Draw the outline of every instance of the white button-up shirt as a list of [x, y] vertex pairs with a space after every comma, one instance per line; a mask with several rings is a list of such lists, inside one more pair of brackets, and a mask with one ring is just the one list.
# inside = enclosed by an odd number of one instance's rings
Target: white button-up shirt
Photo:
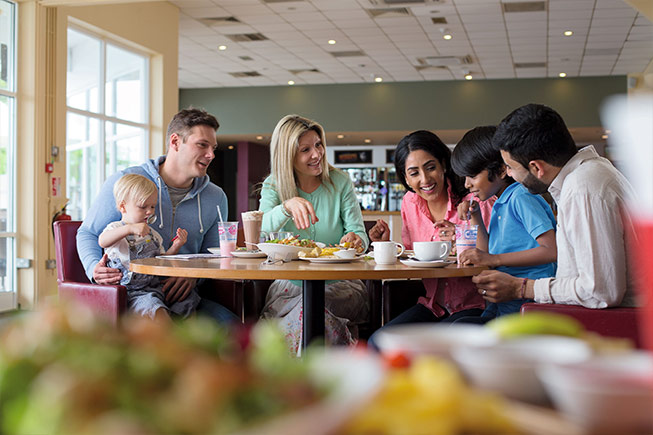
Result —
[[590, 308], [604, 308], [612, 306], [635, 306], [633, 287], [628, 265], [628, 254], [625, 237], [632, 233], [632, 223], [626, 212], [626, 199], [633, 195], [632, 187], [623, 175], [606, 159], [599, 156], [592, 145], [581, 150], [565, 164], [548, 189], [558, 206], [556, 241], [557, 245], [557, 272], [555, 278], [536, 279], [534, 286], [535, 301], [541, 303], [555, 303], [580, 305]]

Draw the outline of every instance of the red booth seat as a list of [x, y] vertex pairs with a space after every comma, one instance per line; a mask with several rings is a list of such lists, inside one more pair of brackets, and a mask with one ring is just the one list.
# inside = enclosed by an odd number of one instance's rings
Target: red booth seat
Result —
[[521, 309], [522, 314], [534, 311], [547, 311], [570, 316], [574, 318], [584, 325], [587, 330], [608, 337], [625, 338], [629, 339], [639, 348], [644, 347], [639, 333], [638, 318], [641, 314], [639, 308], [629, 307], [617, 307], [602, 309], [592, 309], [574, 305], [552, 304], [524, 303]]

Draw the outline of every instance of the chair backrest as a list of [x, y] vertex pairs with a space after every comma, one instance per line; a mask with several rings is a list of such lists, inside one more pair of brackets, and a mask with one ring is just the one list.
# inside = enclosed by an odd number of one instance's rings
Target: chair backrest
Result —
[[76, 237], [77, 231], [82, 222], [80, 221], [57, 221], [53, 224], [55, 244], [55, 251], [57, 267], [57, 277], [59, 282], [70, 282], [91, 283], [86, 275], [83, 267], [78, 255], [76, 244]]

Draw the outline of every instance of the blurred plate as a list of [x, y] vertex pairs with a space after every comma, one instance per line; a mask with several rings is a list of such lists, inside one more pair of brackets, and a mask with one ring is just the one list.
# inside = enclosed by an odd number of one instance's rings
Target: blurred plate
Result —
[[216, 255], [220, 255], [220, 248], [218, 247], [213, 247], [211, 248], [207, 248], [210, 253]]
[[263, 258], [267, 256], [265, 253], [259, 250], [260, 251], [232, 251], [231, 254], [232, 256], [240, 258]]
[[266, 422], [249, 430], [237, 432], [237, 435], [275, 435], [279, 434], [290, 435], [324, 435], [337, 433], [337, 429], [375, 394], [381, 386], [385, 374], [381, 359], [368, 352], [357, 352], [349, 350], [337, 350], [332, 348], [315, 358], [309, 358], [309, 369], [311, 378], [315, 384], [332, 389], [329, 395], [322, 401], [305, 409]]
[[454, 264], [454, 262], [447, 260], [423, 261], [411, 258], [406, 260], [400, 260], [401, 263], [405, 265], [410, 267], [427, 268], [433, 268], [444, 267], [451, 264]]
[[299, 257], [300, 260], [308, 261], [314, 263], [348, 263], [352, 262], [357, 261], [363, 258], [365, 256], [358, 256], [351, 259], [342, 258], [334, 257], [317, 257], [313, 258], [305, 257]]

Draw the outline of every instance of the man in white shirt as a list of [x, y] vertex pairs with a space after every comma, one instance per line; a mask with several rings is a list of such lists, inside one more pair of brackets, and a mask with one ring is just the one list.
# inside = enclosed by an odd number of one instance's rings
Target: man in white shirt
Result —
[[635, 305], [633, 286], [631, 281], [626, 236], [632, 234], [632, 223], [625, 209], [626, 199], [632, 196], [632, 187], [625, 178], [607, 159], [600, 157], [592, 145], [578, 150], [564, 122], [558, 113], [545, 105], [530, 104], [514, 110], [499, 125], [493, 141], [497, 145], [508, 168], [508, 174], [534, 194], [549, 192], [557, 204], [557, 230], [556, 234], [558, 267], [555, 278], [531, 280], [513, 277], [499, 271], [485, 271], [473, 279], [484, 298], [492, 303], [521, 298], [533, 298], [536, 302], [578, 305], [593, 308]]

